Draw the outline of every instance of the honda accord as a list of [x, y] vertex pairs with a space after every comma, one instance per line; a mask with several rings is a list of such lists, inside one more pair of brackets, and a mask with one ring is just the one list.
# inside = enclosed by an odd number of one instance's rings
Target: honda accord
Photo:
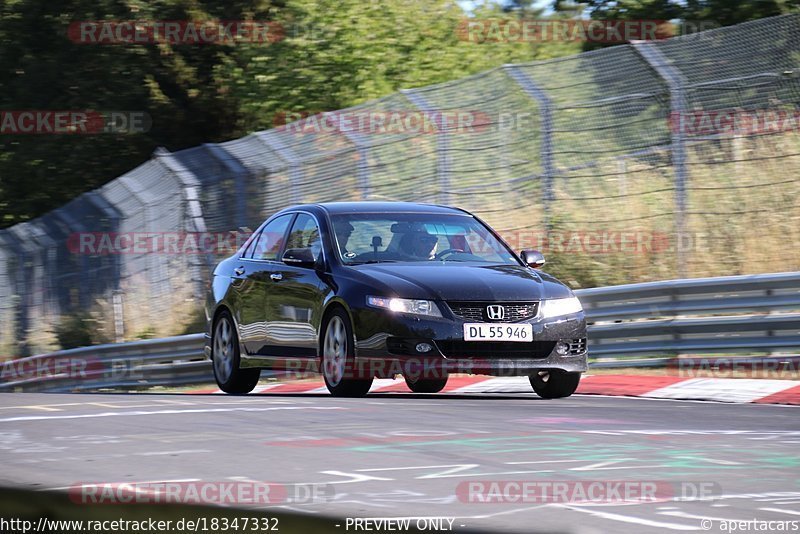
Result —
[[529, 249], [516, 254], [495, 231], [477, 217], [459, 208], [398, 202], [343, 202], [292, 206], [273, 215], [258, 228], [235, 254], [220, 262], [214, 269], [206, 304], [207, 328], [205, 354], [210, 358], [218, 387], [226, 393], [248, 393], [257, 385], [261, 370], [321, 373], [328, 390], [335, 396], [362, 396], [368, 394], [374, 378], [402, 377], [413, 392], [430, 393], [441, 391], [452, 373], [529, 377], [533, 390], [543, 398], [567, 397], [575, 391], [587, 366], [586, 322], [581, 304], [569, 288], [540, 270], [545, 261], [541, 253]]

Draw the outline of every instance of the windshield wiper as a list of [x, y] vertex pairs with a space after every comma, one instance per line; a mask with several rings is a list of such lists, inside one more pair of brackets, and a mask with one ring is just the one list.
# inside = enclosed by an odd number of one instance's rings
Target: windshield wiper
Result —
[[386, 259], [382, 260], [368, 260], [350, 263], [347, 265], [361, 265], [366, 264], [387, 263], [395, 263], [399, 261], [397, 260]]

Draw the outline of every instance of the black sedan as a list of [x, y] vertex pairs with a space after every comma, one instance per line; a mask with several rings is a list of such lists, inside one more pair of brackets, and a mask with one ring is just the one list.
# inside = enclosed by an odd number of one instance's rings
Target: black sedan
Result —
[[466, 211], [450, 207], [394, 202], [350, 202], [301, 205], [281, 210], [266, 221], [236, 253], [215, 267], [207, 301], [206, 355], [211, 358], [218, 387], [228, 393], [248, 393], [256, 386], [262, 369], [291, 373], [321, 373], [331, 394], [339, 396], [364, 396], [370, 389], [373, 379], [403, 377], [412, 391], [432, 393], [443, 389], [451, 372], [505, 376], [529, 376], [533, 389], [543, 398], [569, 397], [576, 389], [582, 372], [587, 370], [586, 327], [582, 305], [567, 286], [539, 270], [545, 260], [537, 251], [524, 251], [518, 255], [486, 224]]

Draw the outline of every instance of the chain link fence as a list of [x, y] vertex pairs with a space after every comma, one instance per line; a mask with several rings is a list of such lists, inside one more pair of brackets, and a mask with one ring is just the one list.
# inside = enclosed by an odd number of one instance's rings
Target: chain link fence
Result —
[[800, 14], [792, 14], [662, 41], [637, 42], [550, 61], [505, 66], [448, 83], [403, 91], [350, 109], [321, 114], [222, 144], [209, 144], [174, 153], [159, 149], [147, 163], [41, 218], [0, 231], [0, 346], [8, 356], [21, 356], [58, 347], [57, 333], [67, 317], [78, 314], [91, 325], [97, 342], [180, 333], [199, 318], [209, 267], [232, 247], [162, 248], [152, 246], [120, 246], [120, 236], [174, 236], [231, 233], [233, 246], [245, 236], [237, 228], [254, 228], [266, 217], [291, 203], [345, 200], [406, 200], [457, 205], [478, 214], [502, 233], [514, 248], [540, 248], [548, 255], [549, 270], [577, 288], [671, 278], [800, 270]]

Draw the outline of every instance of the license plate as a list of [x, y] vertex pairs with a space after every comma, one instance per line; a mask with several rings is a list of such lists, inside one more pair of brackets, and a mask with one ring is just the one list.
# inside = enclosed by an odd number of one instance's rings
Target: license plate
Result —
[[466, 323], [463, 325], [464, 341], [499, 341], [528, 342], [532, 341], [533, 337], [532, 325], [527, 323], [517, 324], [491, 323]]

